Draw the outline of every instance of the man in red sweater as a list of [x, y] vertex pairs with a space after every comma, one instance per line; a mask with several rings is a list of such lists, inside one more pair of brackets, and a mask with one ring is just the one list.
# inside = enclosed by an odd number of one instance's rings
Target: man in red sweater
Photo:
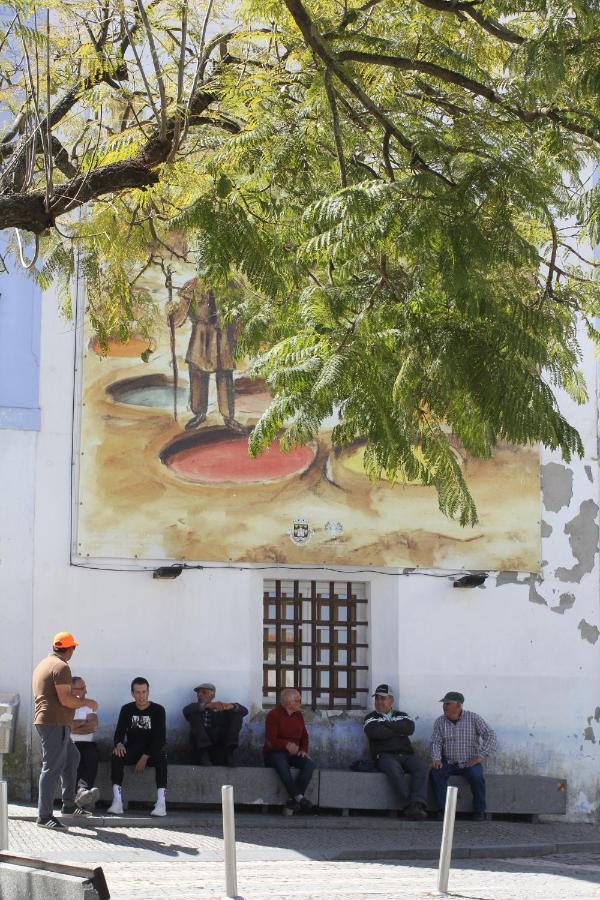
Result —
[[[301, 695], [295, 688], [286, 688], [281, 692], [279, 705], [269, 712], [266, 718], [266, 733], [263, 751], [266, 766], [274, 768], [289, 794], [290, 798], [287, 805], [292, 811], [313, 811], [314, 805], [304, 795], [316, 766], [308, 755], [309, 738], [301, 711]], [[295, 779], [292, 775], [291, 767], [300, 770]]]

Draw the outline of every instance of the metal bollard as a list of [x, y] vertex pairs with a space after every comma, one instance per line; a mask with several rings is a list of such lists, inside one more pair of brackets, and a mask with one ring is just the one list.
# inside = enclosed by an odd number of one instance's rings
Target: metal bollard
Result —
[[236, 845], [235, 840], [234, 795], [233, 785], [222, 785], [222, 808], [225, 862], [225, 880], [226, 892], [223, 900], [243, 900], [237, 893]]
[[442, 894], [447, 894], [448, 886], [449, 872], [451, 857], [458, 791], [457, 787], [449, 786], [447, 789], [443, 829], [438, 871], [438, 883], [437, 881], [438, 892]]
[[5, 851], [9, 849], [8, 830], [8, 786], [6, 781], [0, 781], [0, 851]]

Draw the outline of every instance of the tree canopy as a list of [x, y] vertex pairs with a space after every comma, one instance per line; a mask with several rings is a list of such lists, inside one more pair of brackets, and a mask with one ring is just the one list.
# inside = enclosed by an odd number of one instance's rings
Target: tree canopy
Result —
[[[178, 260], [193, 259], [203, 277], [222, 290], [225, 316], [243, 326], [241, 348], [270, 383], [275, 398], [250, 437], [251, 451], [257, 452], [279, 434], [287, 444], [308, 442], [334, 411], [339, 417], [333, 441], [367, 440], [366, 465], [370, 474], [418, 479], [437, 488], [441, 510], [465, 524], [476, 522], [476, 510], [455, 454], [456, 445], [477, 456], [489, 456], [498, 440], [524, 445], [539, 441], [569, 457], [582, 452], [581, 439], [557, 408], [557, 388], [582, 403], [586, 398], [577, 333], [581, 325], [595, 341], [594, 317], [600, 315], [596, 268], [580, 247], [600, 240], [598, 192], [589, 173], [600, 142], [600, 65], [597, 0], [246, 0], [189, 4], [187, 0], [84, 0], [40, 3], [19, 1], [0, 15], [0, 99], [6, 111], [0, 136], [0, 229], [14, 229], [42, 285], [58, 280], [66, 298], [78, 258], [87, 284], [88, 312], [101, 340], [153, 328], [154, 303], [136, 283], [149, 264], [160, 264], [169, 283], [176, 284]], [[227, 291], [233, 277], [243, 290]]]

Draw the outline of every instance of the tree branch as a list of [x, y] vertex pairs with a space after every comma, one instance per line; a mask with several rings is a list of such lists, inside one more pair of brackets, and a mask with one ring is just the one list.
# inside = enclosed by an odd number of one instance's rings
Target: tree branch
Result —
[[455, 2], [455, 0], [417, 0], [423, 5], [435, 10], [456, 15], [463, 13], [467, 15], [471, 18], [486, 31], [496, 37], [506, 42], [520, 44], [526, 43], [527, 39], [521, 35], [507, 28], [500, 23], [484, 16], [476, 10], [476, 4], [472, 2]]
[[301, 0], [284, 0], [285, 4], [301, 32], [307, 45], [325, 64], [380, 124], [393, 135], [400, 145], [411, 154], [410, 165], [435, 176], [444, 182], [447, 186], [452, 186], [452, 182], [442, 174], [431, 168], [419, 154], [414, 145], [384, 113], [381, 109], [349, 75], [336, 56], [326, 46], [302, 4]]
[[[440, 80], [463, 88], [476, 96], [480, 96], [492, 103], [500, 106], [524, 122], [530, 123], [536, 120], [546, 118], [556, 122], [567, 130], [583, 135], [596, 142], [600, 142], [600, 130], [596, 130], [570, 122], [566, 117], [566, 111], [549, 108], [542, 108], [535, 110], [526, 110], [511, 103], [486, 85], [452, 70], [434, 63], [397, 56], [351, 50], [346, 50], [336, 54], [339, 61], [352, 61], [370, 65], [386, 66], [403, 71], [419, 72], [430, 75]], [[593, 114], [585, 113], [594, 119]]]

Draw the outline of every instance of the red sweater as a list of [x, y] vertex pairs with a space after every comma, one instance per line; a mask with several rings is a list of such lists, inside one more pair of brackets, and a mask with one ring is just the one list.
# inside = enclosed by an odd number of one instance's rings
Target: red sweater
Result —
[[266, 732], [263, 752], [286, 751], [286, 744], [290, 742], [297, 744], [300, 751], [308, 752], [309, 740], [302, 713], [297, 711], [290, 715], [282, 706], [278, 705], [267, 714], [266, 721]]

